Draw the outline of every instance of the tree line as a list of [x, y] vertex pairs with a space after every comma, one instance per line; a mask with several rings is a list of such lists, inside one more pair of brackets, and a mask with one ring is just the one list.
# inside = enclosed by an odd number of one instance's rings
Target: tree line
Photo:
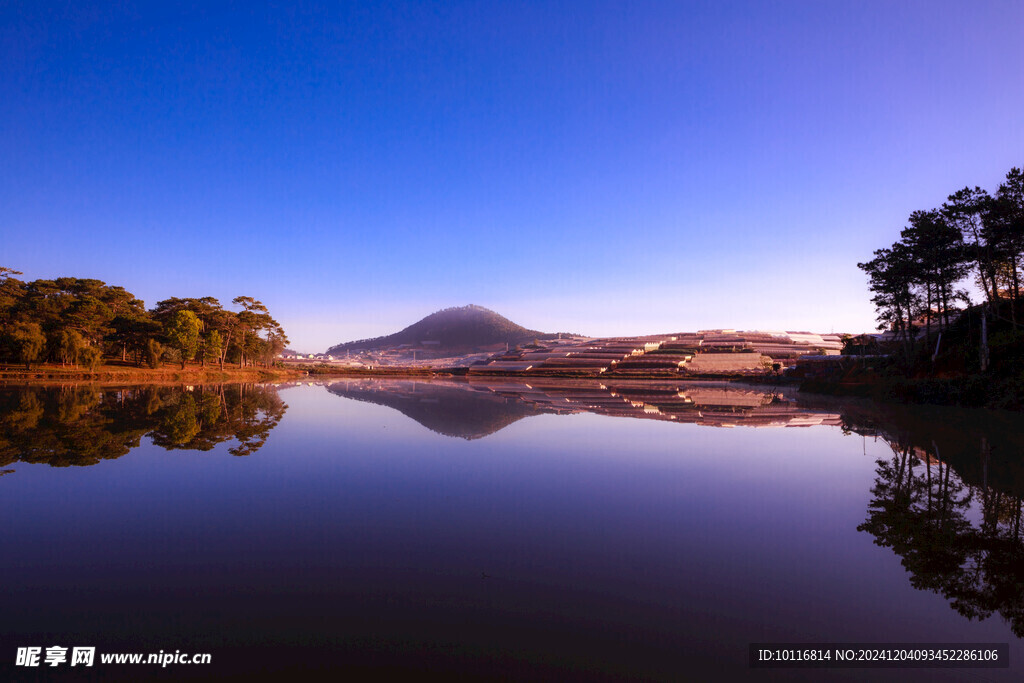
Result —
[[179, 362], [183, 370], [186, 362], [217, 363], [223, 369], [225, 363], [237, 363], [239, 367], [260, 364], [268, 367], [289, 342], [284, 330], [261, 302], [251, 297], [239, 296], [232, 301], [241, 311], [226, 310], [214, 297], [165, 299], [148, 311], [143, 302], [122, 287], [109, 285], [99, 280], [67, 277], [22, 282], [15, 277], [21, 272], [0, 266], [0, 360], [24, 364], [29, 370], [33, 364], [48, 361], [94, 369], [109, 358], [156, 368], [164, 362]]
[[1017, 332], [1020, 293], [1021, 267], [1024, 262], [1024, 172], [1013, 167], [993, 195], [979, 187], [966, 187], [950, 195], [941, 207], [913, 212], [899, 238], [891, 247], [875, 250], [873, 260], [857, 265], [868, 275], [880, 329], [891, 329], [910, 347], [923, 326], [929, 338], [933, 325], [940, 330], [947, 328], [960, 305], [972, 306], [969, 292], [962, 286], [971, 278], [983, 294], [988, 315], [1007, 320]]

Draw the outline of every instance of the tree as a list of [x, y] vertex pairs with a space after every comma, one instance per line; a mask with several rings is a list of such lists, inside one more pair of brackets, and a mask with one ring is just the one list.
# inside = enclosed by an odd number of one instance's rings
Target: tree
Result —
[[949, 311], [956, 298], [954, 285], [966, 276], [968, 257], [961, 233], [937, 210], [926, 211], [915, 211], [909, 218], [909, 226], [901, 232], [901, 241], [913, 263], [912, 277], [916, 285], [924, 289], [924, 295], [927, 332], [930, 339], [933, 310], [938, 309], [940, 327], [949, 326]]
[[146, 361], [150, 368], [155, 369], [159, 367], [163, 353], [163, 347], [161, 343], [152, 338], [151, 338], [146, 341], [145, 351]]
[[[217, 330], [221, 338], [220, 355], [216, 357], [222, 369], [227, 353], [232, 347], [233, 339], [238, 335], [240, 328], [236, 313], [223, 309], [219, 301], [213, 297], [191, 298], [173, 298], [158, 302], [156, 308], [151, 312], [154, 318], [164, 323], [178, 310], [189, 310], [196, 314], [202, 324], [201, 329], [208, 334]], [[200, 357], [203, 362], [215, 359], [206, 355], [204, 342]], [[250, 298], [245, 298], [249, 301], [255, 301]]]
[[21, 274], [19, 271], [4, 267], [0, 267], [0, 326], [7, 325], [12, 321], [15, 308], [24, 295], [24, 283], [11, 276]]
[[244, 367], [247, 356], [251, 358], [258, 354], [260, 350], [258, 342], [258, 331], [262, 325], [262, 320], [264, 316], [269, 318], [269, 314], [266, 308], [261, 302], [250, 297], [238, 296], [231, 302], [242, 307], [243, 311], [236, 315], [236, 339], [235, 343], [239, 353], [239, 367]]
[[991, 245], [988, 241], [985, 226], [985, 218], [992, 206], [992, 198], [986, 191], [978, 187], [972, 189], [966, 187], [950, 195], [941, 210], [948, 223], [960, 231], [968, 260], [975, 265], [981, 286], [990, 305], [994, 307], [999, 296], [995, 283], [995, 256]]
[[125, 360], [129, 351], [135, 355], [136, 364], [140, 365], [145, 355], [147, 342], [157, 336], [162, 328], [160, 323], [152, 319], [148, 313], [144, 312], [140, 314], [119, 315], [113, 319], [111, 325], [114, 330], [108, 338], [114, 343], [121, 348], [122, 360]]
[[[43, 342], [33, 360], [58, 360], [65, 364], [98, 364], [105, 355], [119, 355], [123, 362], [133, 353], [136, 364], [147, 363], [154, 368], [172, 356], [184, 364], [198, 355], [204, 367], [207, 361], [218, 360], [222, 369], [228, 356], [237, 357], [241, 366], [260, 361], [267, 363], [287, 345], [287, 336], [262, 303], [251, 297], [237, 297], [234, 302], [244, 309], [238, 313], [223, 309], [216, 297], [171, 298], [159, 302], [153, 311], [146, 311], [143, 302], [121, 287], [108, 285], [99, 280], [65, 277], [50, 280], [40, 279], [25, 283], [15, 278], [20, 272], [8, 267], [0, 267], [0, 360], [21, 359], [23, 346], [36, 330], [43, 334]], [[19, 323], [34, 323], [31, 333]]]
[[872, 300], [876, 307], [880, 329], [890, 329], [903, 336], [909, 354], [913, 336], [913, 318], [915, 309], [920, 305], [920, 299], [913, 291], [916, 264], [906, 244], [898, 242], [888, 249], [879, 249], [874, 252], [875, 258], [867, 263], [859, 263], [858, 267], [866, 272], [870, 279], [870, 290], [876, 294]]
[[181, 369], [185, 368], [186, 361], [192, 359], [196, 353], [198, 347], [201, 324], [196, 314], [189, 310], [178, 310], [171, 316], [166, 326], [165, 333], [170, 345], [180, 353]]
[[1006, 181], [1000, 185], [991, 205], [991, 210], [986, 214], [985, 229], [987, 240], [991, 243], [997, 262], [1005, 264], [1010, 286], [1009, 291], [1011, 302], [1011, 319], [1016, 330], [1017, 324], [1016, 314], [1020, 289], [1019, 267], [1024, 253], [1024, 174], [1019, 168], [1014, 168], [1006, 175]]
[[46, 338], [39, 324], [31, 322], [21, 322], [14, 325], [9, 335], [18, 357], [26, 366], [26, 370], [31, 370], [31, 363], [37, 361], [42, 355], [46, 342]]
[[218, 327], [215, 322], [220, 313], [224, 312], [218, 300], [213, 297], [191, 298], [182, 298], [172, 297], [172, 298], [158, 302], [152, 313], [154, 318], [164, 324], [178, 311], [188, 310], [194, 313], [200, 321], [204, 330]]
[[275, 328], [268, 330], [264, 348], [264, 362], [267, 367], [273, 363], [273, 359], [283, 352], [286, 347], [288, 340], [280, 326], [275, 324]]
[[103, 355], [101, 349], [96, 346], [88, 346], [83, 348], [79, 356], [79, 359], [84, 366], [90, 370], [95, 370], [102, 362]]
[[66, 330], [78, 332], [86, 346], [98, 346], [103, 352], [105, 343], [120, 343], [123, 353], [125, 348], [122, 340], [118, 339], [114, 320], [120, 317], [132, 318], [145, 315], [143, 303], [121, 287], [109, 286], [98, 280], [63, 277], [52, 280], [36, 280], [20, 286], [14, 312], [20, 318], [38, 323], [52, 343], [54, 351], [58, 350], [61, 333]]
[[207, 360], [213, 361], [222, 358], [222, 348], [224, 343], [219, 331], [214, 328], [203, 340], [202, 356], [203, 366]]
[[287, 346], [288, 340], [284, 331], [278, 322], [271, 317], [265, 305], [261, 302], [250, 297], [239, 296], [234, 299], [233, 303], [242, 306], [244, 310], [237, 315], [235, 347], [239, 355], [240, 368], [244, 366], [246, 358], [255, 359], [262, 358], [265, 364], [269, 364], [270, 360]]
[[77, 365], [81, 352], [86, 346], [84, 339], [77, 331], [66, 329], [60, 332], [57, 345], [58, 353], [62, 365]]

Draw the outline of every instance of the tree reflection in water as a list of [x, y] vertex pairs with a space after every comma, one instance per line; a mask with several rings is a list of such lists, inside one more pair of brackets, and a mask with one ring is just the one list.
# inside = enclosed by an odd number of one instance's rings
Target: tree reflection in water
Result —
[[[979, 621], [997, 613], [1007, 620], [1016, 636], [1024, 637], [1024, 548], [1022, 524], [1024, 485], [1024, 425], [1019, 415], [895, 406], [841, 406], [824, 410], [757, 395], [753, 389], [727, 390], [716, 387], [594, 387], [563, 384], [521, 387], [509, 384], [433, 387], [429, 384], [348, 382], [331, 384], [329, 392], [396, 407], [436, 431], [463, 438], [481, 438], [522, 417], [550, 412], [591, 412], [681, 423], [777, 426], [843, 424], [844, 431], [879, 437], [890, 445], [891, 455], [877, 461], [867, 518], [858, 528], [900, 557], [914, 587], [940, 593], [960, 614]], [[107, 388], [81, 386], [0, 390], [0, 468], [18, 462], [84, 466], [119, 457], [139, 446], [144, 435], [164, 449], [210, 450], [227, 441], [232, 455], [250, 455], [261, 448], [288, 408], [272, 385], [232, 384], [181, 388], [159, 387]]]
[[[892, 548], [910, 574], [913, 587], [942, 594], [958, 612], [971, 619], [982, 620], [997, 612], [1007, 620], [1016, 636], [1024, 637], [1024, 547], [1021, 536], [1022, 498], [983, 481], [974, 484], [966, 482], [939, 455], [939, 448], [934, 440], [926, 446], [915, 446], [906, 436], [886, 439], [893, 453], [891, 458], [878, 460], [867, 520], [857, 528], [872, 534], [877, 545]], [[978, 454], [985, 474], [991, 451], [987, 437], [979, 437]]]
[[234, 384], [182, 388], [168, 387], [106, 388], [87, 386], [52, 388], [35, 387], [0, 392], [0, 467], [16, 462], [41, 463], [57, 466], [85, 466], [122, 456], [140, 445], [142, 436], [149, 436], [153, 443], [166, 449], [210, 450], [220, 443], [235, 440], [227, 452], [239, 456], [252, 454], [264, 445], [271, 430], [279, 423], [287, 408], [274, 387], [254, 384]]

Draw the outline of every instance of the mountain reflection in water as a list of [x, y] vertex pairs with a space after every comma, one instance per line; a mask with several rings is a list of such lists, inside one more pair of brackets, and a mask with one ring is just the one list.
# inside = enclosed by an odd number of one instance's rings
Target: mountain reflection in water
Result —
[[239, 456], [253, 454], [264, 444], [270, 432], [282, 418], [287, 407], [272, 386], [249, 384], [182, 387], [157, 386], [108, 388], [95, 386], [29, 387], [0, 391], [0, 467], [17, 462], [42, 463], [60, 467], [93, 465], [103, 460], [118, 458], [139, 446], [142, 436], [149, 436], [153, 443], [166, 449], [209, 450], [219, 443], [236, 440], [227, 452]]
[[464, 382], [432, 382], [408, 380], [343, 380], [329, 384], [328, 391], [339, 396], [394, 408], [436, 433], [468, 439], [478, 439], [492, 434], [525, 417], [542, 414], [567, 414], [585, 412], [613, 416], [663, 420], [720, 427], [747, 426], [753, 427], [782, 426], [841, 425], [839, 414], [804, 409], [775, 392], [756, 387], [722, 384], [682, 384], [674, 382], [628, 381], [601, 383], [539, 378], [530, 382], [475, 380]]

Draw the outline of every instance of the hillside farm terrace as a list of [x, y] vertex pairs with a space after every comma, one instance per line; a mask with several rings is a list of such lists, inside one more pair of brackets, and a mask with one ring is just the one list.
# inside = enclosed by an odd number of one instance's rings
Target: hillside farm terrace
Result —
[[806, 332], [747, 332], [731, 330], [710, 330], [694, 333], [596, 339], [541, 340], [523, 347], [501, 352], [470, 366], [469, 374], [490, 374], [523, 373], [532, 375], [605, 374], [620, 376], [659, 374], [673, 375], [760, 374], [778, 364], [779, 369], [795, 364], [803, 356], [839, 355], [843, 345], [838, 335], [825, 335]]

